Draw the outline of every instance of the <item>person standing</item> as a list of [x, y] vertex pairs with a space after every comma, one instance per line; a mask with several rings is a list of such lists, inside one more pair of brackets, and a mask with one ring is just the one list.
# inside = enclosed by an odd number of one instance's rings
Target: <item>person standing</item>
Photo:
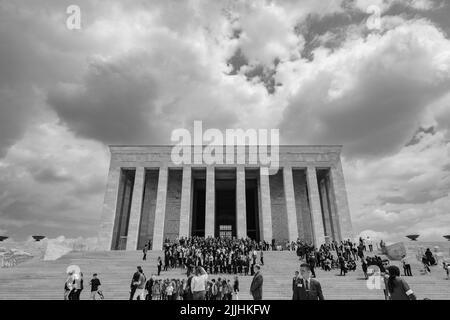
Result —
[[311, 277], [310, 265], [306, 263], [302, 263], [300, 267], [300, 272], [301, 278], [296, 279], [296, 286], [294, 296], [294, 300], [325, 300], [322, 292], [321, 286], [318, 280]]
[[69, 273], [68, 271], [68, 276], [65, 283], [64, 290], [64, 300], [72, 300], [72, 294], [71, 294], [74, 288], [74, 271], [70, 271]]
[[317, 261], [314, 253], [311, 253], [311, 254], [308, 259], [308, 262], [310, 266], [311, 274], [312, 272], [312, 277], [315, 278], [316, 276], [314, 268], [315, 268], [316, 264]]
[[250, 293], [252, 296], [254, 300], [262, 300], [263, 284], [263, 277], [260, 271], [260, 266], [255, 264], [254, 268], [255, 272], [250, 288]]
[[264, 261], [263, 250], [260, 250], [260, 261], [261, 265], [264, 265]]
[[146, 243], [143, 249], [143, 256], [142, 260], [145, 261], [147, 256], [148, 246]]
[[172, 280], [171, 282], [169, 282], [166, 288], [166, 292], [167, 300], [174, 300], [174, 288]]
[[239, 281], [238, 276], [235, 276], [233, 287], [233, 291], [235, 296], [235, 300], [239, 300], [239, 295], [238, 297], [239, 291]]
[[147, 292], [146, 296], [146, 300], [152, 300], [152, 289], [155, 281], [155, 277], [153, 274], [152, 277], [146, 282], [145, 287], [146, 292]]
[[75, 275], [74, 285], [74, 289], [72, 292], [72, 296], [71, 300], [80, 300], [80, 296], [83, 289], [83, 274], [81, 271], [79, 274]]
[[191, 283], [191, 288], [193, 296], [193, 300], [205, 300], [206, 284], [208, 278], [208, 274], [206, 272], [203, 267], [199, 266], [196, 269], [195, 276], [192, 278]]
[[133, 300], [134, 295], [137, 287], [135, 284], [139, 279], [140, 274], [139, 272], [139, 268], [141, 267], [137, 267], [137, 270], [133, 275], [130, 286], [130, 293], [129, 300]]
[[292, 286], [293, 298], [291, 299], [296, 300], [296, 289], [297, 281], [299, 277], [299, 271], [295, 271], [294, 276], [292, 282]]
[[409, 260], [406, 255], [404, 255], [401, 260], [403, 267], [404, 271], [404, 275], [407, 276], [412, 276], [411, 267]]
[[389, 300], [416, 300], [416, 297], [414, 293], [410, 288], [406, 281], [400, 277], [400, 269], [396, 266], [388, 266], [387, 269], [388, 277], [387, 284], [387, 289]]
[[158, 257], [157, 262], [158, 277], [159, 276], [160, 276], [161, 271], [162, 267], [162, 262], [161, 257]]

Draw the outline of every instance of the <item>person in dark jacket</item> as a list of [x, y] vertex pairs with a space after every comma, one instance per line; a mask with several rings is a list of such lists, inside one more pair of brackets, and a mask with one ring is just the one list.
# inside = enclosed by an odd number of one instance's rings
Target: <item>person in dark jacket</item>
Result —
[[133, 300], [134, 295], [137, 288], [137, 286], [135, 283], [139, 281], [140, 275], [140, 271], [139, 271], [141, 267], [139, 266], [136, 268], [138, 269], [133, 275], [130, 286], [130, 295], [129, 300]]
[[145, 287], [146, 292], [147, 290], [146, 300], [152, 300], [152, 291], [153, 285], [155, 281], [155, 277], [153, 274], [152, 277], [146, 282]]
[[239, 281], [238, 276], [235, 276], [234, 282], [233, 285], [233, 292], [236, 298], [236, 300], [238, 300], [239, 288]]
[[301, 277], [297, 278], [295, 285], [293, 300], [325, 300], [322, 292], [321, 286], [318, 280], [311, 278], [311, 274], [310, 265], [305, 263], [300, 266], [300, 271]]
[[159, 276], [160, 276], [162, 266], [162, 262], [161, 257], [158, 257], [157, 262], [158, 277]]
[[260, 271], [260, 266], [255, 264], [254, 268], [255, 272], [250, 288], [250, 293], [252, 296], [254, 300], [262, 300], [263, 286], [263, 277]]

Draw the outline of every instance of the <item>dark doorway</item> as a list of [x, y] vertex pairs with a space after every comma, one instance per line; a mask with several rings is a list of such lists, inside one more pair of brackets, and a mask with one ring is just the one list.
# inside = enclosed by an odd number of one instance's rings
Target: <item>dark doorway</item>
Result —
[[206, 193], [206, 179], [194, 179], [193, 188], [193, 199], [192, 222], [192, 227], [191, 232], [192, 236], [204, 237], [205, 233], [205, 215]]
[[258, 216], [259, 211], [258, 204], [258, 198], [257, 179], [246, 179], [246, 212], [247, 232], [247, 236], [252, 239], [256, 241], [260, 241], [259, 222]]
[[233, 187], [233, 181], [228, 180], [223, 183], [219, 183], [216, 181], [215, 203], [216, 207], [215, 232], [215, 236], [228, 237], [235, 237], [237, 232], [236, 227], [236, 190], [234, 185]]

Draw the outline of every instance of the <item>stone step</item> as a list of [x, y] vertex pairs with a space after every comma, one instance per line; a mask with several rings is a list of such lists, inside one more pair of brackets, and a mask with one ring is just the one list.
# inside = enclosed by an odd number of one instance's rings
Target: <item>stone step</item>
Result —
[[[142, 253], [138, 251], [111, 251], [107, 252], [72, 252], [55, 261], [38, 261], [28, 262], [11, 269], [0, 269], [0, 299], [62, 299], [64, 281], [66, 277], [65, 270], [70, 265], [78, 265], [85, 274], [86, 285], [93, 272], [97, 272], [102, 282], [102, 289], [108, 299], [127, 299], [129, 292], [129, 283], [137, 265], [142, 265], [147, 277], [157, 273], [156, 260], [158, 256], [163, 256], [162, 251], [149, 251], [147, 255], [147, 261], [141, 261]], [[294, 271], [298, 270], [300, 262], [294, 252], [285, 251], [279, 252], [267, 251], [264, 255], [265, 264], [262, 269], [264, 277], [264, 299], [291, 299], [291, 281]], [[317, 277], [321, 283], [326, 299], [384, 299], [383, 290], [372, 290], [368, 289], [359, 264], [357, 271], [348, 273], [347, 276], [339, 276], [339, 270], [326, 271], [316, 270]], [[408, 282], [419, 298], [446, 299], [450, 298], [450, 281], [444, 280], [445, 274], [441, 267], [432, 267], [432, 275], [419, 275], [419, 265], [413, 265], [413, 271], [414, 277], [404, 277]], [[252, 276], [240, 276], [240, 299], [250, 299], [249, 288], [252, 280]], [[162, 273], [160, 278], [185, 278], [185, 271], [181, 269], [173, 269]], [[235, 275], [220, 274], [209, 276], [213, 278], [224, 278], [232, 280]], [[89, 297], [87, 285], [81, 296], [83, 300]]]

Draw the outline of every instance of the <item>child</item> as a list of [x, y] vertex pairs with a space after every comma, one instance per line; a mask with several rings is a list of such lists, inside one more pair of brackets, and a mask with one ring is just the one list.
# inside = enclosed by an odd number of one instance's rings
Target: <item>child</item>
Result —
[[95, 273], [94, 272], [93, 277], [90, 281], [91, 290], [90, 299], [92, 300], [96, 300], [96, 294], [98, 293], [101, 299], [102, 299], [103, 301], [104, 297], [101, 290], [99, 290], [99, 288], [101, 284], [100, 280], [97, 277], [97, 273]]

